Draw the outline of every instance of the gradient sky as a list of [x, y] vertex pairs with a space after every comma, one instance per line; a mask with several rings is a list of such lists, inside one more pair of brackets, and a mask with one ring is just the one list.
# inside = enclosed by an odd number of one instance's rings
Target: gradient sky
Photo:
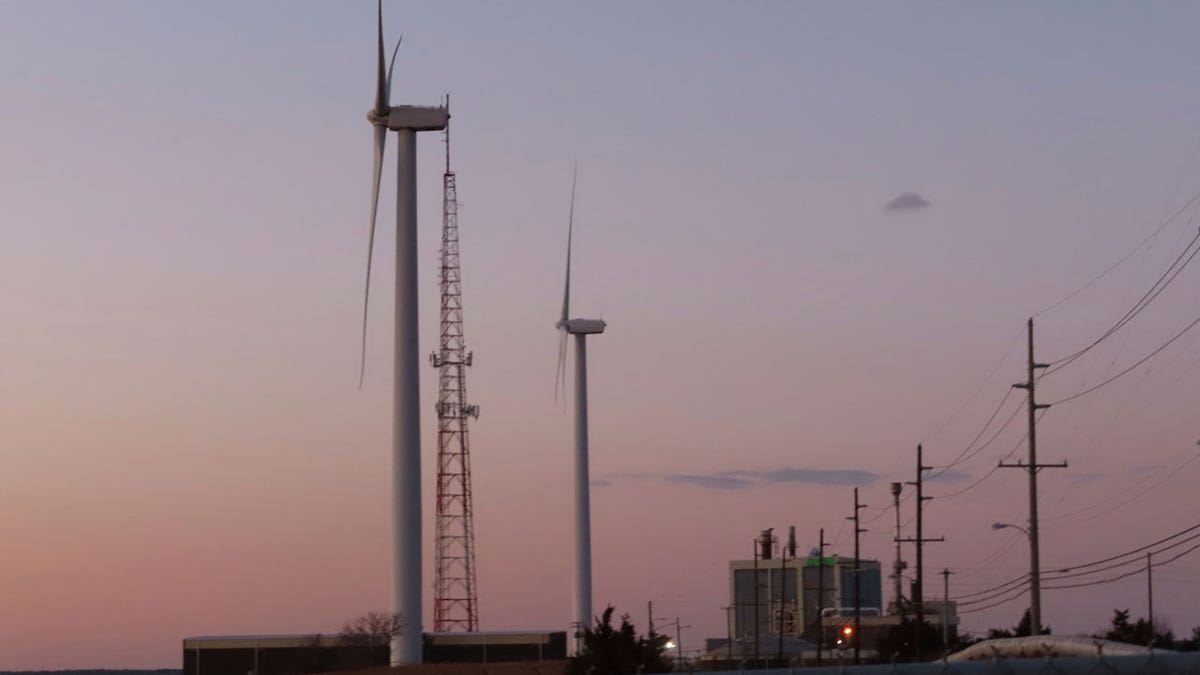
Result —
[[[822, 526], [845, 554], [853, 484], [871, 507], [887, 505], [889, 480], [910, 480], [918, 441], [936, 465], [963, 450], [1023, 368], [1022, 323], [1119, 259], [1200, 189], [1200, 7], [1176, 3], [890, 3], [385, 3], [388, 35], [405, 34], [392, 100], [428, 104], [452, 92], [473, 401], [483, 409], [472, 435], [482, 628], [564, 628], [570, 613], [570, 418], [552, 396], [570, 165], [580, 162], [574, 308], [610, 322], [590, 353], [595, 597], [644, 622], [645, 602], [691, 626], [684, 641], [724, 634], [728, 559], [745, 557], [759, 528], [797, 526], [807, 550]], [[375, 12], [371, 2], [25, 2], [0, 2], [0, 542], [0, 669], [177, 666], [183, 635], [335, 631], [345, 619], [389, 605], [390, 342], [393, 227], [384, 227], [378, 249], [366, 387], [355, 388], [369, 190]], [[1050, 568], [1114, 555], [1194, 524], [1200, 369], [1200, 330], [1101, 392], [1051, 409], [1039, 427], [1040, 456], [1072, 465], [1042, 474], [1043, 562]], [[953, 568], [956, 590], [981, 589], [1021, 574], [1028, 562], [1020, 534], [989, 525], [1026, 519], [1024, 475], [1003, 470], [961, 496], [929, 503], [927, 569]], [[1055, 359], [1090, 342], [1139, 298], [1191, 235], [1190, 211], [1101, 281], [1038, 319], [1038, 358]], [[1058, 400], [1136, 361], [1192, 319], [1200, 307], [1200, 279], [1191, 268], [1136, 322], [1041, 386], [1043, 400]], [[1139, 577], [1099, 588], [1045, 592], [1045, 619], [1059, 633], [1099, 630], [1117, 607], [1145, 614], [1144, 581]], [[435, 348], [441, 143], [428, 134], [420, 142], [422, 348]], [[1158, 570], [1156, 608], [1181, 634], [1199, 623], [1200, 558]], [[1020, 417], [993, 445], [928, 488], [946, 494], [985, 474], [1022, 436]], [[423, 374], [427, 581], [432, 586], [433, 369]], [[969, 630], [1016, 623], [1024, 603], [963, 617]], [[890, 557], [890, 513], [863, 535], [866, 555]], [[926, 208], [885, 212], [884, 204], [911, 190], [930, 202]], [[996, 365], [996, 376], [942, 429]]]

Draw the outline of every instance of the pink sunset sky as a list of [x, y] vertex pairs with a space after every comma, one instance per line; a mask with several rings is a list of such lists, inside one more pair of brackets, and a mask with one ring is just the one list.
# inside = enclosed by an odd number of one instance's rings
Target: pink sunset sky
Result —
[[[946, 464], [968, 445], [1024, 368], [1023, 323], [1135, 251], [1103, 278], [1037, 318], [1038, 359], [1055, 360], [1091, 343], [1143, 295], [1197, 231], [1189, 201], [1200, 189], [1200, 7], [1180, 5], [662, 3], [384, 3], [389, 37], [404, 33], [392, 102], [433, 104], [452, 91], [468, 345], [476, 353], [468, 390], [483, 412], [471, 429], [482, 628], [566, 629], [570, 615], [571, 419], [553, 393], [570, 170], [579, 161], [573, 308], [610, 325], [589, 347], [596, 605], [630, 612], [643, 629], [645, 604], [688, 625], [691, 645], [724, 633], [728, 559], [746, 557], [759, 529], [795, 525], [807, 551], [821, 527], [846, 555], [853, 486], [877, 516], [893, 480], [912, 480], [917, 442], [932, 465]], [[384, 192], [365, 387], [356, 389], [371, 159], [374, 15], [373, 2], [21, 2], [0, 2], [0, 327], [0, 669], [178, 666], [183, 635], [336, 631], [344, 620], [390, 603], [391, 191]], [[1197, 523], [1200, 328], [1109, 386], [1051, 409], [1038, 427], [1040, 459], [1071, 464], [1042, 474], [1043, 566], [1054, 569], [1130, 550]], [[1008, 469], [927, 508], [927, 574], [954, 569], [952, 594], [991, 587], [1027, 570], [1027, 546], [1015, 530], [992, 531], [994, 521], [1025, 523], [1026, 478]], [[1188, 268], [1134, 321], [1039, 387], [1041, 399], [1054, 402], [1106, 379], [1148, 354], [1200, 315], [1200, 270]], [[1118, 607], [1145, 615], [1144, 578], [1044, 594], [1044, 618], [1058, 633], [1096, 632]], [[431, 134], [420, 139], [422, 349], [436, 347], [441, 143]], [[1200, 557], [1156, 569], [1156, 612], [1183, 635], [1199, 622]], [[928, 494], [946, 496], [981, 478], [1022, 439], [1021, 415], [990, 446], [929, 485]], [[435, 371], [425, 371], [426, 583], [431, 590]], [[1024, 601], [963, 617], [971, 631], [1017, 623]], [[866, 525], [865, 556], [891, 558], [891, 513]], [[1134, 248], [1181, 208], [1183, 213], [1143, 247]]]

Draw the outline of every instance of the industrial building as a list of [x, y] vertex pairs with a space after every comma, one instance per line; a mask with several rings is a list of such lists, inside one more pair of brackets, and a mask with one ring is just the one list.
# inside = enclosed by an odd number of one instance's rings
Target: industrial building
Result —
[[[812, 555], [790, 558], [775, 555], [769, 548], [754, 559], [729, 561], [731, 633], [738, 638], [751, 640], [769, 635], [804, 636], [816, 628], [818, 616], [823, 613], [827, 616], [852, 615], [857, 604], [864, 616], [879, 616], [883, 614], [881, 565], [878, 560], [860, 560], [856, 571], [854, 558]], [[862, 597], [856, 597], [855, 574], [858, 578], [857, 590]]]
[[[823, 643], [826, 649], [835, 645], [838, 632], [852, 621], [857, 607], [860, 618], [861, 635], [856, 636], [862, 648], [872, 650], [877, 640], [902, 621], [906, 603], [886, 602], [883, 596], [882, 567], [878, 560], [859, 559], [835, 555], [821, 556], [815, 548], [809, 555], [795, 555], [794, 536], [785, 547], [766, 529], [757, 541], [754, 558], [729, 561], [728, 634], [724, 640], [710, 640], [710, 648], [716, 653], [723, 650], [737, 658], [745, 658], [754, 653], [775, 653], [761, 646], [772, 641], [778, 644], [781, 633], [785, 640], [802, 639], [810, 643]], [[955, 603], [927, 597], [923, 614], [926, 622], [938, 628], [946, 621], [950, 634], [955, 636], [958, 620]]]
[[[337, 635], [304, 634], [298, 635], [225, 636], [188, 637], [183, 640], [182, 675], [293, 675], [357, 669], [387, 663], [389, 658], [389, 646], [364, 647], [346, 645]], [[483, 663], [556, 661], [566, 658], [566, 631], [490, 631], [467, 633], [436, 633], [423, 635], [423, 662], [428, 663]]]

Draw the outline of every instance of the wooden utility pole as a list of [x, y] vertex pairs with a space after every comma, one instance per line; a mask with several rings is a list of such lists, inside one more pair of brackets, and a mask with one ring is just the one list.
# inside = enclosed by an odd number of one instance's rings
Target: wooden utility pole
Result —
[[943, 569], [942, 574], [944, 582], [943, 608], [941, 620], [942, 627], [943, 647], [944, 652], [949, 650], [949, 588], [948, 584], [949, 576], [953, 573], [947, 569]]
[[818, 575], [817, 606], [817, 666], [822, 665], [823, 658], [824, 634], [823, 612], [824, 598], [824, 562], [826, 545], [824, 535], [824, 530], [822, 527], [819, 532]]
[[867, 530], [860, 527], [860, 511], [867, 506], [859, 503], [858, 488], [854, 487], [854, 511], [852, 516], [846, 519], [854, 521], [854, 589], [855, 593], [854, 612], [854, 659], [856, 665], [861, 663], [860, 653], [861, 605], [861, 582], [860, 535]]
[[760, 655], [759, 652], [759, 644], [760, 640], [759, 635], [760, 612], [759, 603], [759, 575], [758, 562], [760, 539], [756, 538], [754, 542], [753, 590], [754, 605], [753, 618], [754, 627], [753, 631], [754, 641], [754, 655], [755, 667], [759, 667], [758, 663]]
[[1152, 553], [1148, 551], [1146, 555], [1147, 589], [1148, 593], [1148, 619], [1151, 637], [1150, 641], [1152, 645], [1155, 638], [1154, 622], [1153, 601], [1152, 570]]
[[778, 646], [777, 659], [781, 662], [783, 657], [784, 635], [784, 614], [786, 606], [786, 570], [787, 548], [781, 546], [780, 557], [781, 586], [780, 593], [780, 599], [778, 617]]
[[676, 632], [677, 665], [680, 672], [682, 672], [682, 667], [684, 660], [684, 654], [682, 642], [682, 635], [680, 623], [680, 620], [677, 616], [675, 620]]
[[1042, 630], [1041, 613], [1038, 508], [1037, 477], [1038, 471], [1043, 468], [1065, 468], [1068, 463], [1046, 464], [1038, 464], [1036, 449], [1036, 414], [1038, 410], [1048, 408], [1051, 404], [1038, 404], [1035, 397], [1036, 377], [1036, 370], [1048, 368], [1049, 364], [1036, 363], [1034, 356], [1033, 318], [1027, 322], [1028, 336], [1027, 381], [1013, 385], [1013, 387], [1027, 390], [1028, 416], [1028, 462], [1011, 464], [999, 463], [1001, 467], [1027, 469], [1029, 476], [1029, 524], [1028, 533], [1030, 545], [1031, 635], [1040, 635]]
[[727, 656], [729, 663], [727, 667], [728, 671], [733, 669], [733, 648], [732, 625], [732, 610], [734, 609], [734, 605], [721, 608], [726, 611], [727, 619]]
[[895, 612], [900, 615], [902, 620], [904, 616], [902, 582], [903, 584], [903, 571], [906, 567], [902, 559], [902, 553], [900, 540], [901, 536], [900, 497], [902, 490], [902, 483], [894, 481], [891, 485], [891, 493], [893, 497], [895, 516], [895, 560], [893, 564], [893, 571], [895, 590]]
[[921, 638], [923, 622], [923, 544], [929, 542], [943, 542], [945, 537], [929, 538], [923, 538], [923, 504], [933, 498], [923, 495], [923, 482], [924, 472], [933, 468], [923, 465], [923, 447], [919, 443], [917, 450], [916, 480], [907, 484], [916, 486], [916, 538], [897, 539], [897, 541], [907, 543], [914, 543], [916, 547], [916, 579], [911, 593], [913, 606], [916, 618], [915, 627], [914, 645], [918, 661], [922, 658], [922, 642]]

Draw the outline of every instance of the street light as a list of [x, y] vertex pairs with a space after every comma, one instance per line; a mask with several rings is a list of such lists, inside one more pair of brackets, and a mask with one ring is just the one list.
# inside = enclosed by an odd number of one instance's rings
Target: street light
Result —
[[1028, 537], [1030, 533], [1027, 529], [1018, 525], [1007, 523], [997, 522], [992, 525], [992, 529], [999, 530], [1007, 528], [1011, 528], [1016, 529], [1023, 533]]

